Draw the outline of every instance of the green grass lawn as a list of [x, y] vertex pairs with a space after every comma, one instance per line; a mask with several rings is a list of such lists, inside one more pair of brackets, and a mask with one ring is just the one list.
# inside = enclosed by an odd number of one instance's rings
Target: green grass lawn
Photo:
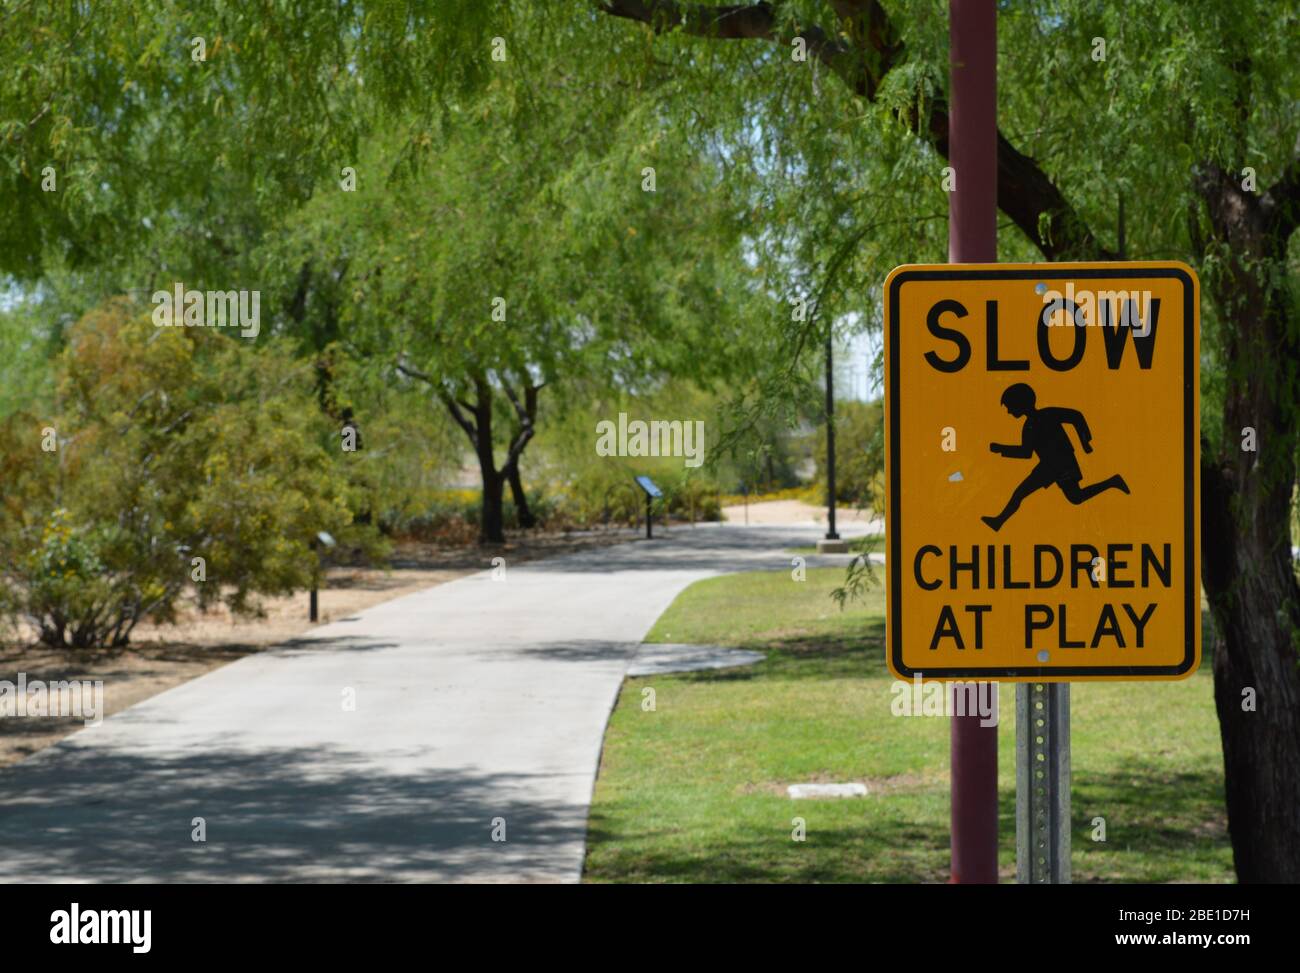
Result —
[[[892, 679], [883, 660], [884, 608], [881, 590], [841, 612], [828, 595], [845, 574], [839, 567], [812, 569], [800, 584], [787, 572], [748, 572], [701, 581], [686, 589], [657, 621], [649, 641], [724, 644], [765, 651], [768, 658], [754, 667], [628, 679], [610, 720], [591, 814], [585, 880], [647, 882], [813, 881], [946, 882], [949, 862], [948, 718], [892, 716]], [[1179, 683], [1073, 684], [1073, 881], [1233, 881], [1223, 802], [1222, 760], [1208, 658], [1197, 675]], [[1004, 880], [1014, 880], [1015, 733], [1014, 685], [1003, 684], [1000, 699], [1000, 858]], [[785, 794], [788, 783], [861, 780], [870, 788], [867, 798], [793, 801]], [[1106, 842], [1092, 841], [1093, 818], [1105, 817]], [[796, 816], [806, 821], [806, 841], [791, 840]], [[655, 710], [643, 709], [643, 688], [655, 689]]]

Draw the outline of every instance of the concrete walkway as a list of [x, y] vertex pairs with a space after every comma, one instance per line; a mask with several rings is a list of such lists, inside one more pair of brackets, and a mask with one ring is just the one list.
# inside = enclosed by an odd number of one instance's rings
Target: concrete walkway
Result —
[[[248, 657], [130, 708], [0, 773], [0, 879], [8, 882], [367, 881], [577, 881], [581, 875], [588, 808], [607, 718], [636, 646], [677, 593], [697, 579], [724, 572], [791, 567], [786, 548], [816, 542], [816, 528], [710, 526], [673, 528], [666, 536], [513, 567], [499, 581], [488, 571], [376, 606], [354, 617], [319, 628], [288, 647]], [[192, 841], [196, 818], [204, 819], [206, 842]], [[503, 819], [506, 841], [492, 841], [494, 819]]]

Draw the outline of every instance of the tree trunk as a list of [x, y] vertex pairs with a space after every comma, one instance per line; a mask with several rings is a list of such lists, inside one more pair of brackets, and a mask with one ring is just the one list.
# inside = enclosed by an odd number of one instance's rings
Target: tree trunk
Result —
[[496, 470], [493, 446], [491, 392], [484, 377], [476, 378], [475, 420], [473, 424], [474, 446], [479, 461], [482, 484], [482, 497], [479, 544], [498, 544], [505, 543], [503, 504], [504, 477]]
[[[1263, 376], [1258, 382], [1240, 383], [1225, 406], [1226, 454], [1221, 464], [1202, 463], [1202, 576], [1220, 639], [1214, 654], [1215, 695], [1223, 745], [1226, 801], [1236, 870], [1241, 883], [1300, 883], [1300, 597], [1290, 547], [1290, 509], [1296, 469], [1284, 409], [1267, 401]], [[1246, 426], [1255, 428], [1259, 452], [1241, 450], [1238, 437]]]
[[1300, 598], [1291, 561], [1286, 503], [1257, 504], [1247, 497], [1238, 497], [1242, 514], [1254, 519], [1243, 531], [1235, 521], [1227, 477], [1220, 475], [1203, 483], [1204, 580], [1221, 641], [1214, 653], [1215, 696], [1223, 746], [1226, 802], [1237, 877], [1243, 883], [1300, 883], [1300, 670], [1297, 666], [1296, 638], [1300, 628]]
[[504, 488], [504, 479], [501, 475], [483, 470], [482, 504], [479, 544], [498, 544], [505, 543], [503, 502]]
[[[1223, 439], [1216, 461], [1209, 443], [1202, 445], [1202, 578], [1221, 640], [1214, 654], [1215, 694], [1223, 744], [1226, 800], [1236, 873], [1242, 883], [1300, 883], [1300, 596], [1290, 542], [1291, 510], [1296, 480], [1297, 406], [1285, 390], [1294, 388], [1295, 363], [1300, 360], [1300, 333], [1287, 292], [1277, 284], [1286, 261], [1286, 237], [1254, 195], [1242, 192], [1227, 173], [1206, 169], [1197, 177], [1217, 238], [1230, 256], [1211, 282], [1223, 324], [1224, 362], [1230, 380], [1225, 394]], [[1253, 430], [1253, 449], [1248, 449], [1246, 429]]]
[[484, 544], [505, 543], [503, 499], [504, 487], [508, 479], [514, 497], [521, 526], [532, 527], [537, 522], [528, 506], [518, 471], [519, 458], [533, 435], [539, 385], [527, 384], [522, 402], [511, 385], [505, 384], [505, 391], [520, 420], [512, 434], [505, 463], [499, 471], [496, 466], [493, 444], [493, 391], [485, 373], [480, 371], [473, 376], [475, 398], [472, 403], [458, 397], [430, 376], [398, 360], [397, 367], [401, 372], [431, 385], [456, 422], [466, 434], [474, 448], [481, 472], [482, 494], [479, 543]]
[[529, 507], [517, 463], [509, 465], [506, 472], [517, 514], [519, 526], [526, 529], [535, 527], [537, 522]]

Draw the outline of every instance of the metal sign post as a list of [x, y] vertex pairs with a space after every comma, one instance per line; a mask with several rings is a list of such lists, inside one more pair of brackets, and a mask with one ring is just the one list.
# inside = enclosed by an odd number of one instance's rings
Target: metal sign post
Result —
[[653, 500], [663, 496], [662, 492], [648, 476], [636, 476], [635, 481], [645, 494], [646, 502], [646, 539], [652, 539], [652, 506]]
[[1016, 812], [1017, 881], [1021, 884], [1069, 884], [1071, 880], [1071, 861], [1070, 683], [1023, 683], [1016, 686], [1017, 749]]
[[[997, 6], [994, 0], [950, 0], [950, 51], [949, 162], [956, 179], [949, 196], [949, 260], [953, 263], [997, 261], [997, 151], [996, 40]], [[994, 884], [998, 882], [997, 859], [998, 798], [997, 793], [997, 728], [981, 726], [978, 716], [954, 715], [951, 724], [951, 790], [952, 852], [951, 881], [958, 884]]]

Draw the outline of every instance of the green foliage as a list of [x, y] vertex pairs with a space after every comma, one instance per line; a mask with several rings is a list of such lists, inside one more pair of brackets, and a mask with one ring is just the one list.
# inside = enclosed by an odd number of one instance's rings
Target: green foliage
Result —
[[[297, 202], [359, 160], [360, 146], [377, 122], [408, 135], [399, 158], [416, 158], [421, 140], [441, 124], [478, 125], [475, 103], [487, 93], [510, 137], [531, 153], [550, 142], [575, 163], [563, 178], [541, 157], [535, 169], [559, 185], [600, 155], [572, 137], [564, 119], [589, 111], [592, 130], [621, 131], [612, 120], [657, 118], [664, 132], [712, 155], [730, 195], [744, 201], [757, 279], [782, 308], [790, 296], [818, 297], [816, 321], [802, 325], [770, 312], [763, 323], [786, 333], [789, 344], [761, 391], [743, 393], [756, 412], [800, 393], [789, 382], [816, 327], [861, 311], [887, 269], [905, 261], [944, 259], [946, 199], [940, 187], [941, 158], [901, 122], [946, 92], [947, 11], [941, 0], [889, 3], [887, 13], [907, 55], [888, 70], [874, 102], [861, 100], [816, 59], [796, 63], [784, 46], [761, 41], [714, 43], [609, 17], [597, 5], [468, 0], [253, 6], [221, 0], [150, 4], [105, 0], [90, 13], [78, 4], [25, 4], [23, 30], [0, 30], [0, 132], [12, 218], [4, 223], [0, 267], [33, 274], [53, 252], [78, 261], [139, 250], [178, 268], [186, 263], [174, 251], [217, 252], [239, 236], [249, 210]], [[1295, 5], [1144, 2], [1118, 7], [1082, 0], [1003, 4], [999, 14], [1002, 126], [1020, 151], [1038, 161], [1104, 243], [1111, 245], [1120, 195], [1127, 201], [1129, 256], [1206, 258], [1190, 169], [1205, 158], [1236, 171], [1251, 165], [1264, 187], [1287, 165], [1296, 133], [1293, 99], [1300, 46]], [[779, 28], [789, 34], [810, 23], [834, 28], [837, 6], [825, 0], [772, 4]], [[654, 132], [622, 141], [634, 169], [654, 162]], [[1009, 227], [1000, 235], [1003, 260], [1032, 256], [1030, 241]], [[572, 211], [597, 222], [608, 209], [579, 194]], [[1207, 410], [1222, 391], [1211, 359], [1206, 365]], [[53, 164], [64, 188], [41, 192], [40, 170]], [[501, 189], [500, 167], [484, 156], [483, 185]], [[195, 35], [209, 42], [206, 62], [190, 58]], [[466, 210], [457, 229], [476, 233], [478, 210]], [[1207, 306], [1207, 346], [1216, 343], [1217, 314]], [[507, 188], [501, 211], [524, 221]], [[362, 165], [360, 186], [388, 175]], [[1104, 61], [1093, 58], [1096, 37], [1108, 42]], [[505, 60], [492, 59], [494, 37], [504, 40]], [[519, 251], [489, 232], [513, 259]]]
[[[837, 402], [835, 408], [836, 480], [836, 498], [838, 502], [866, 507], [883, 514], [884, 501], [883, 482], [884, 460], [883, 427], [883, 401], [878, 400], [868, 403], [853, 401]], [[826, 433], [824, 422], [817, 427], [814, 455], [816, 463], [816, 483], [822, 503], [826, 503]]]
[[[255, 611], [255, 594], [285, 594], [309, 585], [316, 564], [309, 540], [324, 529], [355, 545], [366, 538], [352, 526], [347, 481], [333, 452], [337, 447], [313, 402], [311, 374], [283, 345], [268, 340], [255, 355], [248, 345], [206, 329], [158, 328], [124, 302], [115, 302], [87, 316], [76, 326], [58, 363], [59, 397], [52, 414], [12, 414], [0, 427], [0, 469], [8, 485], [0, 546], [9, 596], [51, 645], [121, 645], [142, 618], [174, 621], [179, 597], [188, 589], [201, 608], [220, 601], [236, 612]], [[57, 435], [57, 449], [41, 447]]]
[[52, 389], [52, 375], [48, 363], [50, 336], [31, 305], [19, 301], [16, 295], [6, 308], [4, 298], [0, 296], [0, 418], [43, 400]]
[[[475, 540], [482, 517], [482, 492], [477, 489], [437, 490], [420, 512], [390, 525], [393, 533], [405, 537], [454, 544], [469, 544]], [[572, 497], [563, 492], [548, 492], [528, 491], [527, 498], [530, 510], [537, 521], [531, 526], [547, 531], [564, 531], [596, 529], [606, 524], [599, 509], [575, 504]], [[503, 522], [508, 529], [523, 529], [521, 518], [511, 496], [507, 494], [503, 503]]]
[[39, 545], [32, 549], [19, 568], [28, 585], [23, 600], [26, 614], [38, 623], [41, 639], [49, 644], [61, 645], [70, 642], [75, 645], [91, 644], [114, 622], [118, 601], [99, 552], [112, 544], [111, 530], [99, 525], [89, 530], [74, 530], [67, 511], [61, 508], [51, 512], [41, 531]]
[[[726, 393], [705, 391], [688, 381], [665, 381], [660, 388], [634, 395], [596, 394], [589, 402], [547, 415], [524, 467], [528, 481], [537, 484], [541, 492], [551, 498], [562, 522], [576, 527], [607, 522], [633, 524], [644, 516], [644, 495], [634, 482], [636, 475], [649, 475], [664, 492], [664, 499], [656, 501], [655, 510], [686, 520], [715, 520], [720, 518], [719, 496], [725, 485], [739, 479], [738, 442], [725, 443], [724, 425], [729, 407]], [[630, 420], [703, 421], [702, 465], [687, 466], [685, 457], [606, 456], [596, 453], [599, 422], [617, 423], [620, 412]]]
[[[197, 260], [204, 249], [219, 253], [240, 218], [229, 204], [209, 212], [210, 188], [226, 171], [245, 191], [250, 204], [300, 198], [320, 170], [347, 158], [366, 114], [349, 110], [358, 91], [356, 68], [370, 63], [355, 34], [365, 12], [353, 4], [250, 5], [232, 0], [140, 4], [126, 0], [104, 0], [95, 4], [27, 3], [10, 6], [0, 21], [0, 191], [9, 210], [0, 225], [0, 270], [35, 278], [52, 256], [81, 268], [122, 255], [148, 252], [164, 221], [205, 217], [200, 235], [174, 237]], [[205, 60], [195, 60], [195, 37], [204, 38]], [[47, 166], [58, 188], [46, 190]]]
[[[445, 123], [427, 130], [389, 134], [366, 143], [356, 193], [343, 193], [327, 182], [266, 257], [286, 281], [303, 262], [337, 269], [342, 339], [347, 346], [431, 374], [456, 395], [465, 391], [476, 371], [551, 383], [598, 375], [633, 384], [675, 365], [685, 373], [705, 373], [735, 330], [734, 292], [723, 293], [738, 264], [727, 209], [711, 201], [716, 187], [697, 161], [661, 145], [630, 157], [648, 122], [641, 112], [620, 120], [614, 106], [597, 111], [569, 101], [567, 113], [553, 107], [554, 129], [522, 137], [510, 125], [514, 106], [499, 95], [466, 105]], [[658, 192], [643, 192], [641, 168], [657, 164], [663, 169]]]
[[[908, 122], [947, 94], [947, 5], [941, 0], [890, 0], [886, 10], [903, 53], [868, 102], [818, 60], [792, 61], [787, 43], [711, 40], [608, 16], [597, 3], [538, 4], [529, 0], [359, 0], [349, 4], [103, 3], [22, 5], [0, 21], [0, 188], [11, 206], [0, 230], [0, 269], [31, 278], [54, 268], [115, 268], [114, 293], [169, 277], [203, 287], [208, 273], [245, 274], [278, 295], [278, 325], [313, 353], [339, 341], [353, 357], [377, 356], [376, 382], [416, 396], [417, 381], [392, 374], [399, 355], [454, 395], [480, 367], [494, 392], [500, 450], [515, 418], [501, 393], [504, 376], [546, 381], [543, 398], [582, 403], [609, 389], [651, 393], [668, 372], [727, 390], [736, 406], [721, 423], [737, 468], [714, 473], [731, 490], [765, 469], [771, 429], [791, 428], [816, 400], [817, 346], [826, 333], [879, 327], [879, 280], [898, 262], [944, 259], [947, 200], [941, 186], [942, 157]], [[1261, 378], [1254, 362], [1229, 375], [1222, 363], [1233, 344], [1215, 286], [1233, 256], [1210, 244], [1193, 168], [1208, 161], [1237, 174], [1249, 165], [1265, 188], [1293, 161], [1300, 16], [1294, 4], [1142, 1], [1117, 7], [1088, 0], [1029, 0], [999, 5], [999, 108], [1003, 133], [1059, 187], [1102, 247], [1116, 247], [1119, 200], [1125, 200], [1128, 257], [1189, 259], [1206, 282], [1203, 394], [1207, 438], [1230, 445], [1238, 430], [1221, 429], [1222, 401], [1263, 380], [1272, 401], [1294, 402], [1295, 368]], [[0, 351], [24, 363], [5, 370], [0, 415], [41, 392], [28, 333], [0, 323]], [[425, 500], [405, 504], [397, 483], [411, 474], [431, 490], [436, 460], [428, 453], [412, 468], [367, 458], [383, 511], [411, 517]], [[811, 24], [842, 28], [831, 0], [792, 0], [768, 5], [784, 38]], [[1267, 273], [1270, 287], [1296, 292], [1298, 246]], [[999, 258], [1034, 258], [1033, 241], [1004, 223]], [[358, 168], [357, 193], [336, 188], [344, 164]], [[659, 192], [640, 192], [643, 167], [656, 167]], [[507, 323], [488, 317], [495, 296], [507, 299]], [[366, 431], [384, 424], [386, 413], [358, 414]], [[54, 167], [59, 191], [42, 190], [44, 166]], [[193, 37], [206, 38], [207, 60], [192, 60]], [[803, 299], [810, 313], [796, 320], [789, 301]]]
[[[298, 309], [283, 318], [283, 328], [313, 344], [322, 336], [365, 366], [374, 381], [444, 416], [432, 424], [445, 427], [450, 414], [467, 434], [471, 451], [488, 450], [491, 466], [482, 479], [490, 503], [502, 488], [495, 475], [518, 463], [532, 437], [573, 409], [605, 394], [655, 395], [668, 375], [703, 386], [757, 370], [762, 342], [747, 340], [749, 309], [769, 301], [755, 291], [743, 257], [736, 212], [707, 159], [669, 132], [656, 112], [607, 79], [595, 104], [574, 100], [561, 65], [545, 68], [554, 83], [538, 90], [494, 89], [456, 103], [433, 123], [410, 117], [364, 142], [355, 193], [324, 181], [309, 204], [286, 220], [286, 234], [262, 250], [262, 264], [285, 292], [270, 303]], [[563, 479], [564, 495], [549, 505], [559, 523], [589, 523], [605, 507], [606, 482]], [[519, 122], [521, 99], [549, 121], [544, 129]], [[491, 442], [481, 443], [484, 402], [491, 408]], [[539, 389], [536, 407], [526, 417], [518, 405]], [[419, 503], [411, 503], [399, 515], [418, 516]]]
[[327, 387], [318, 386], [318, 397], [326, 400], [323, 419], [333, 422], [332, 435], [336, 448], [342, 434], [342, 416], [350, 416], [358, 432], [358, 450], [346, 455], [341, 469], [349, 484], [348, 499], [355, 515], [385, 531], [400, 530], [404, 524], [438, 506], [463, 450], [463, 439], [439, 404], [431, 403], [429, 394], [420, 388], [388, 382], [388, 372], [376, 361], [349, 355], [342, 344], [331, 345], [313, 360], [319, 377], [323, 367], [330, 373]]

